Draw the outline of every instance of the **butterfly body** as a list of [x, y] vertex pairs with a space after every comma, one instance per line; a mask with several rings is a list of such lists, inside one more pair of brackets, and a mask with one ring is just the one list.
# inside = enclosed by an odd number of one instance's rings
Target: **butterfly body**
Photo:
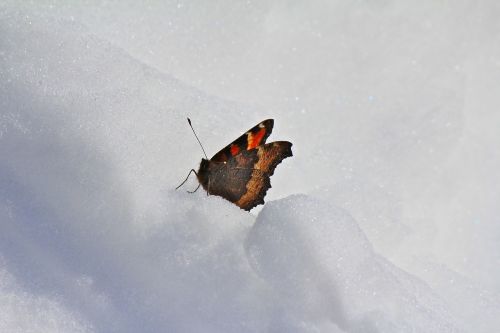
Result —
[[199, 182], [208, 194], [220, 196], [234, 203], [243, 209], [249, 210], [258, 205], [264, 203], [264, 197], [267, 191], [271, 187], [270, 178], [273, 174], [276, 167], [283, 159], [292, 156], [291, 143], [286, 141], [278, 141], [265, 144], [265, 141], [272, 131], [273, 125], [273, 119], [268, 119], [258, 124], [213, 156], [210, 160], [202, 159], [197, 175]]

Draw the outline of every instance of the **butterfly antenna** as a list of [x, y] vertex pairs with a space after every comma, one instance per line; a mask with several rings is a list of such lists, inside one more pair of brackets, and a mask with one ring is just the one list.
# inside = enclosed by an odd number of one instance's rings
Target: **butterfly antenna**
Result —
[[193, 125], [192, 127], [191, 120], [188, 118], [187, 118], [189, 125], [191, 128], [196, 138], [199, 143], [202, 150], [207, 160], [208, 160], [208, 158], [202, 145], [194, 130]]

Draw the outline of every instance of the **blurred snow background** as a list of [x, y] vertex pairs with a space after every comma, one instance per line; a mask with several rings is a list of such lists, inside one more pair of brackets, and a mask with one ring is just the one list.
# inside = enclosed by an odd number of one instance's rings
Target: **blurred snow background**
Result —
[[[500, 5], [494, 1], [269, 1], [37, 1], [6, 0], [0, 3], [0, 332], [492, 332], [500, 325], [500, 111]], [[270, 117], [276, 119], [272, 140], [291, 140], [295, 154], [278, 167], [264, 206], [248, 213], [217, 197], [207, 197], [201, 190], [193, 195], [173, 190], [192, 167], [197, 168], [202, 154], [184, 118], [190, 116], [210, 156], [260, 120]], [[185, 188], [195, 188], [194, 178]]]

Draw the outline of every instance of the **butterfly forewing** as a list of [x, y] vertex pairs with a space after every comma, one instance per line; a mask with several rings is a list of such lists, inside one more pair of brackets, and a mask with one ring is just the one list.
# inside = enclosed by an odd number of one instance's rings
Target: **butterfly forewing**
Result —
[[227, 146], [214, 155], [210, 160], [216, 162], [221, 162], [228, 161], [231, 157], [236, 155], [243, 151], [248, 150], [255, 148], [260, 145], [264, 144], [271, 133], [273, 128], [274, 119], [267, 119], [258, 124], [243, 134]]

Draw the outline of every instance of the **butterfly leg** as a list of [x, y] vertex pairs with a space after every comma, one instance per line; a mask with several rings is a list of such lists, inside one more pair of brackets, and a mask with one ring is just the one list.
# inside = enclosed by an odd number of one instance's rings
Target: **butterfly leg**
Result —
[[176, 190], [182, 186], [188, 179], [191, 173], [194, 172], [195, 174], [196, 175], [197, 175], [196, 171], [193, 169], [191, 169], [186, 178], [180, 185], [175, 188], [175, 190]]
[[194, 193], [198, 190], [201, 185], [202, 184], [198, 184], [198, 185], [194, 191], [187, 191], [187, 192], [192, 194], [193, 193]]

